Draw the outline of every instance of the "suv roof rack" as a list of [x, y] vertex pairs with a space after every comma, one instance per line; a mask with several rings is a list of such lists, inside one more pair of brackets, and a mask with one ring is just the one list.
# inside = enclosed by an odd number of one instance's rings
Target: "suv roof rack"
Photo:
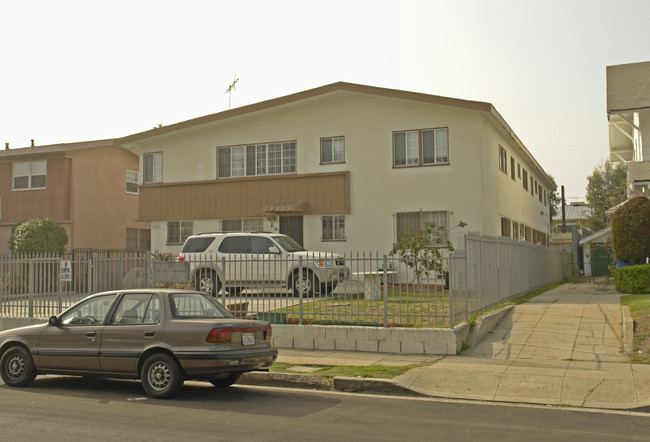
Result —
[[191, 236], [207, 235], [216, 234], [242, 234], [240, 233], [249, 234], [279, 234], [278, 232], [260, 231], [241, 231], [243, 232], [235, 231], [219, 231], [217, 232], [203, 232], [192, 234]]

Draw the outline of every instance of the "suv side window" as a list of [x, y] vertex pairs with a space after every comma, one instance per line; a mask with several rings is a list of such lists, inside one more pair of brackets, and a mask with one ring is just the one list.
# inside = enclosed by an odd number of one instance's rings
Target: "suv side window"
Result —
[[219, 247], [218, 250], [221, 253], [238, 253], [242, 254], [251, 253], [251, 244], [249, 236], [229, 236], [224, 238]]
[[269, 254], [269, 247], [277, 247], [275, 243], [273, 243], [270, 239], [263, 237], [251, 237], [251, 253], [256, 254]]
[[186, 241], [184, 247], [183, 245], [182, 253], [197, 253], [204, 252], [214, 241], [215, 237], [196, 237], [194, 238], [190, 238]]

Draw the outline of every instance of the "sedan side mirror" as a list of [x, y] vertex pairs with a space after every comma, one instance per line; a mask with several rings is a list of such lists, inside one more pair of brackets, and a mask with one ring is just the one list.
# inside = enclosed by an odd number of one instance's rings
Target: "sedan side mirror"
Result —
[[49, 326], [53, 326], [57, 327], [61, 325], [60, 319], [56, 316], [51, 316], [48, 321]]
[[280, 254], [280, 250], [277, 247], [273, 246], [269, 248], [269, 253], [274, 254]]

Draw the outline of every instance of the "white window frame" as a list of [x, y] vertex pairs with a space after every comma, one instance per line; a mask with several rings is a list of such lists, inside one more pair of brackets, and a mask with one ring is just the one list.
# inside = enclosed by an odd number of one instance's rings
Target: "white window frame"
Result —
[[340, 136], [336, 137], [321, 138], [320, 147], [320, 160], [321, 164], [332, 164], [345, 162], [345, 142], [344, 137]]
[[139, 172], [137, 171], [126, 169], [126, 194], [133, 194], [137, 195], [139, 192], [138, 186], [137, 188], [139, 177]]
[[[47, 189], [47, 160], [38, 160], [34, 161], [13, 162], [13, 167], [12, 190], [16, 191], [37, 190]], [[26, 186], [16, 187], [16, 178], [27, 178]], [[41, 186], [34, 183], [34, 178], [44, 177], [44, 184]], [[16, 169], [24, 169], [21, 171]]]
[[436, 128], [400, 131], [393, 132], [393, 168], [441, 165], [449, 165], [449, 139], [448, 128], [444, 127], [442, 128]]
[[345, 215], [328, 215], [326, 216], [322, 216], [321, 220], [322, 228], [321, 241], [346, 241], [345, 224]]
[[[270, 143], [217, 147], [217, 175], [219, 179], [223, 179], [267, 175], [296, 174], [296, 165], [297, 145], [296, 141], [284, 141]], [[229, 162], [224, 165], [224, 161]]]
[[[161, 183], [163, 180], [163, 152], [152, 152], [148, 153], [143, 153], [143, 183], [147, 184], [150, 183]], [[148, 164], [148, 158], [151, 158], [151, 165]], [[149, 166], [152, 169], [149, 175], [148, 171]]]
[[174, 245], [183, 244], [187, 238], [193, 234], [193, 221], [167, 221], [167, 239], [166, 244], [170, 245]]

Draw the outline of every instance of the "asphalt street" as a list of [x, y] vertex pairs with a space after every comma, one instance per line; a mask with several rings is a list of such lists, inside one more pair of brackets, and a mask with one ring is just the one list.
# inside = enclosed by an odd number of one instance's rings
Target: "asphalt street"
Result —
[[153, 400], [146, 397], [137, 381], [46, 376], [38, 378], [29, 388], [9, 388], [0, 382], [0, 440], [60, 441], [91, 440], [349, 440], [555, 440], [588, 440], [592, 441], [647, 440], [647, 431], [650, 426], [650, 414], [616, 411], [603, 411], [520, 405], [512, 405], [426, 398], [409, 398], [243, 386], [236, 385], [228, 389], [216, 389], [204, 383], [187, 382], [182, 393], [174, 400]]

